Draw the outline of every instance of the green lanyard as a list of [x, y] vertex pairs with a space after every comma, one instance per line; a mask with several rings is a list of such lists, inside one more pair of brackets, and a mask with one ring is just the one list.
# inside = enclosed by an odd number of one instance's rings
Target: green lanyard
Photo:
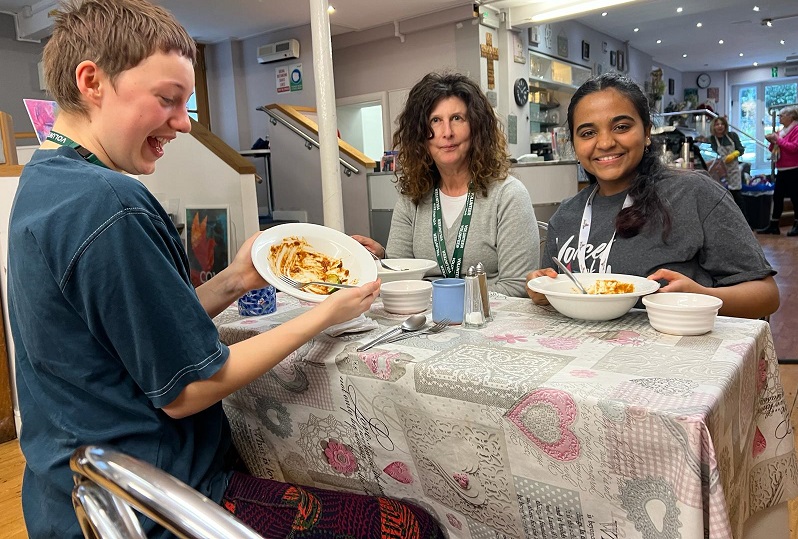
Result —
[[459, 277], [462, 264], [465, 243], [468, 234], [475, 197], [474, 193], [470, 188], [466, 200], [465, 207], [451, 261], [449, 260], [446, 249], [439, 188], [435, 188], [433, 198], [433, 214], [432, 221], [433, 243], [439, 267], [444, 277]]
[[101, 166], [105, 168], [108, 168], [96, 155], [71, 139], [57, 132], [51, 130], [46, 139], [59, 145], [70, 147], [76, 150], [79, 155], [85, 160], [90, 163]]

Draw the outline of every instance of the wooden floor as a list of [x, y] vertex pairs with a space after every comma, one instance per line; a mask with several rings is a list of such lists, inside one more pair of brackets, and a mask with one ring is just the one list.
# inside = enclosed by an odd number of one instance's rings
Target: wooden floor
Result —
[[[785, 237], [788, 228], [782, 228], [782, 236], [762, 235], [757, 236], [769, 261], [779, 272], [776, 277], [779, 287], [781, 299], [781, 307], [770, 319], [777, 354], [780, 360], [784, 362], [780, 367], [781, 378], [785, 391], [785, 397], [791, 412], [793, 425], [798, 425], [798, 410], [795, 405], [798, 394], [798, 332], [795, 331], [798, 318], [798, 237]], [[0, 528], [2, 537], [6, 539], [27, 539], [21, 512], [20, 498], [22, 470], [24, 466], [24, 461], [17, 440], [0, 445]], [[791, 538], [798, 539], [798, 499], [789, 505], [791, 510], [790, 522]], [[794, 360], [795, 364], [789, 364], [790, 360]], [[795, 439], [798, 445], [798, 434]]]

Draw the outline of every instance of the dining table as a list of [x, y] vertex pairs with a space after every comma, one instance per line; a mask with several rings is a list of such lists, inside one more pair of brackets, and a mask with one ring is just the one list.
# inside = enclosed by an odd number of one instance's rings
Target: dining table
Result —
[[[348, 333], [321, 332], [265, 374], [223, 400], [237, 449], [253, 475], [302, 485], [397, 498], [419, 505], [434, 515], [450, 537], [480, 539], [495, 538], [665, 539], [788, 538], [787, 501], [798, 496], [798, 475], [793, 432], [768, 322], [718, 316], [711, 332], [696, 336], [672, 336], [652, 329], [644, 310], [635, 309], [614, 320], [596, 322], [568, 318], [549, 307], [491, 292], [492, 321], [477, 330], [454, 325], [437, 334], [419, 335], [358, 352], [358, 346], [402, 322], [408, 316], [386, 313], [379, 298]], [[280, 292], [274, 314], [244, 318], [233, 305], [214, 319], [222, 342], [229, 345], [265, 332], [315, 306]]]

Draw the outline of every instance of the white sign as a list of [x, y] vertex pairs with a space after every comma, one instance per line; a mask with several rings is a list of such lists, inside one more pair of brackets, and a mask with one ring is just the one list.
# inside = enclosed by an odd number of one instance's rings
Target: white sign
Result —
[[291, 90], [289, 82], [290, 69], [286, 66], [282, 66], [275, 69], [276, 81], [276, 88], [278, 93], [283, 93], [288, 92]]

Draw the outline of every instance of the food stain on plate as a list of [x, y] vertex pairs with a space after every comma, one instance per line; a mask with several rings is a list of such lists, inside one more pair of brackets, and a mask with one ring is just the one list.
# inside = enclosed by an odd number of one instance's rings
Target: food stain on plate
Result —
[[[300, 282], [315, 281], [321, 281], [339, 284], [357, 284], [357, 279], [351, 279], [349, 270], [345, 268], [341, 259], [329, 256], [314, 249], [304, 237], [290, 236], [285, 238], [280, 242], [269, 247], [269, 262], [274, 273], [278, 275], [285, 275]], [[328, 295], [337, 289], [319, 285], [310, 285], [302, 289], [319, 295]]]

